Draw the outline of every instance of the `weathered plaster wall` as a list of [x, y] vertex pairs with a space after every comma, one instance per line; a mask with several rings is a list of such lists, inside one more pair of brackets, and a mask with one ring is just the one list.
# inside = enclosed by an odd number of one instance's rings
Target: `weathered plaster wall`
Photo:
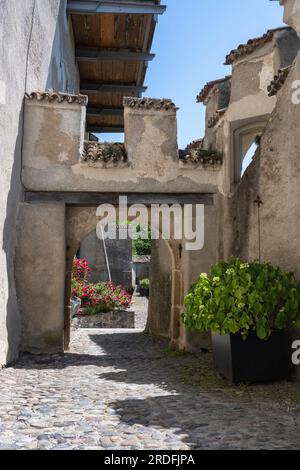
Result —
[[[231, 84], [231, 99], [227, 110], [222, 121], [222, 129], [223, 137], [220, 142], [223, 147], [224, 157], [224, 164], [222, 168], [222, 182], [219, 187], [221, 194], [226, 194], [230, 193], [235, 177], [235, 146], [234, 135], [240, 129], [250, 124], [260, 123], [266, 123], [276, 104], [276, 97], [268, 97], [267, 88], [278, 69], [277, 62], [275, 56], [274, 49], [268, 44], [259, 53], [254, 53], [244, 59], [239, 61], [233, 66]], [[221, 135], [216, 131], [216, 138]]]
[[16, 282], [22, 325], [22, 335], [21, 348], [22, 352], [39, 353], [58, 353], [63, 352], [64, 298], [64, 286], [66, 266], [65, 204], [21, 204], [19, 210], [16, 253], [15, 260], [15, 270]]
[[159, 335], [165, 337], [170, 338], [171, 315], [172, 297], [172, 261], [166, 242], [162, 240], [154, 240], [152, 243], [152, 249], [150, 269], [150, 293], [146, 331], [151, 334]]
[[[215, 206], [205, 206], [204, 219], [204, 245], [202, 250], [196, 251], [189, 251], [183, 250], [182, 259], [183, 284], [184, 288], [184, 296], [188, 293], [191, 285], [197, 281], [201, 273], [208, 273], [213, 265], [217, 260], [218, 252], [218, 214], [219, 210], [218, 197], [216, 194], [215, 199]], [[186, 330], [181, 323], [180, 332], [180, 338], [179, 345], [180, 349], [186, 350], [192, 353], [197, 353], [204, 349], [210, 349], [211, 345], [211, 339], [210, 334], [202, 333], [195, 333]]]
[[284, 7], [284, 22], [289, 25], [293, 27], [298, 33], [300, 36], [300, 0], [281, 0], [281, 3]]
[[[26, 144], [24, 150], [23, 180], [27, 190], [34, 191], [92, 191], [111, 192], [115, 188], [123, 192], [167, 192], [171, 193], [190, 192], [216, 192], [221, 166], [214, 168], [211, 164], [204, 168], [199, 165], [189, 167], [181, 165], [178, 154], [176, 110], [137, 109], [125, 107], [125, 141], [128, 157], [128, 165], [104, 168], [92, 162], [83, 162], [80, 157], [80, 138], [82, 143], [85, 125], [85, 107], [77, 104], [37, 101], [26, 101]], [[47, 139], [43, 138], [47, 134]]]
[[118, 238], [118, 231], [116, 240], [110, 239], [105, 240], [106, 250], [109, 268], [108, 270], [104, 248], [103, 241], [99, 239], [95, 230], [82, 241], [80, 248], [80, 258], [86, 258], [91, 269], [91, 273], [88, 279], [92, 282], [107, 281], [109, 280], [109, 271], [110, 269], [111, 278], [115, 285], [121, 285], [125, 288], [132, 287], [132, 240], [130, 239], [123, 240]]
[[287, 271], [293, 271], [300, 281], [300, 243], [299, 239], [300, 223], [300, 188], [299, 184], [300, 172], [300, 135], [299, 131], [300, 113], [300, 105], [292, 103], [292, 83], [300, 77], [300, 54], [299, 54], [283, 88], [279, 93], [276, 107], [273, 112], [261, 141], [260, 149], [240, 182], [229, 196], [224, 201], [224, 211], [221, 225], [227, 228], [223, 233], [220, 254], [226, 258], [234, 254], [246, 259], [258, 259], [258, 229], [257, 206], [253, 203], [258, 194], [263, 202], [261, 209], [261, 252], [263, 260], [270, 261]]
[[249, 130], [250, 126], [257, 135], [264, 129], [271, 114], [276, 105], [276, 96], [269, 97], [268, 92], [268, 86], [273, 79], [279, 68], [291, 65], [300, 47], [300, 42], [295, 32], [288, 27], [274, 32], [273, 39], [261, 47], [256, 48], [252, 53], [248, 53], [235, 60], [232, 66], [231, 92], [229, 105], [225, 113], [213, 128], [208, 127], [209, 119], [214, 115], [218, 94], [218, 84], [215, 85], [206, 102], [206, 117], [205, 146], [211, 145], [223, 153], [224, 161], [218, 176], [218, 189], [223, 194], [229, 194], [234, 188], [235, 181], [239, 179], [237, 175], [239, 166], [238, 143], [241, 135], [248, 126], [249, 139], [254, 139]]
[[[1, 189], [0, 210], [0, 365], [9, 362], [17, 357], [20, 337], [20, 323], [15, 290], [13, 262], [15, 246], [15, 228], [19, 201], [22, 196], [21, 171], [21, 156], [23, 125], [23, 102], [24, 92], [49, 87], [62, 89], [64, 86], [66, 91], [78, 91], [78, 78], [72, 51], [72, 40], [64, 11], [65, 7], [65, 0], [0, 0], [0, 140], [1, 144], [0, 167], [0, 185]], [[56, 57], [54, 66], [52, 56]], [[54, 71], [53, 67], [62, 71]], [[67, 74], [67, 79], [63, 78]]]
[[151, 261], [143, 262], [137, 262], [135, 263], [133, 259], [132, 268], [133, 275], [132, 278], [133, 282], [133, 286], [138, 285], [140, 280], [144, 279], [148, 279], [150, 275], [150, 265]]
[[265, 132], [262, 138], [260, 150], [239, 184], [235, 186], [233, 193], [228, 198], [230, 219], [223, 225], [228, 227], [232, 226], [229, 251], [237, 251], [251, 258], [257, 258], [257, 239], [258, 235], [257, 220], [257, 208], [253, 201], [258, 193], [264, 203], [261, 209], [262, 223], [261, 231], [262, 253], [264, 259], [268, 259], [280, 265], [284, 269], [293, 269], [300, 280], [300, 266], [298, 254], [300, 258], [299, 234], [300, 206], [299, 172], [300, 138], [299, 130], [300, 106], [292, 103], [292, 83], [299, 77], [300, 69], [300, 55], [299, 55], [284, 87], [279, 94], [277, 105], [269, 121]]

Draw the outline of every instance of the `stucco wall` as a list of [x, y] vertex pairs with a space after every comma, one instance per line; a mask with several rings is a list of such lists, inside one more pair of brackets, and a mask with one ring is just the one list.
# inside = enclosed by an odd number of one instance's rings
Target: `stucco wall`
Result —
[[152, 243], [151, 262], [150, 267], [150, 293], [147, 324], [146, 329], [148, 333], [162, 336], [170, 338], [171, 307], [172, 301], [172, 260], [167, 246], [165, 240], [154, 240]]
[[[219, 206], [218, 202], [219, 198], [216, 194], [215, 199], [215, 204], [212, 206], [205, 206], [204, 219], [204, 245], [202, 250], [192, 251], [183, 250], [182, 259], [182, 265], [184, 292], [184, 296], [187, 294], [192, 284], [197, 281], [201, 273], [208, 273], [213, 265], [217, 260], [218, 250], [218, 222]], [[211, 335], [206, 333], [197, 333], [186, 330], [181, 323], [180, 331], [181, 330], [179, 345], [180, 349], [188, 351], [192, 353], [197, 353], [204, 349], [210, 349], [211, 345]]]
[[170, 193], [191, 192], [216, 192], [221, 165], [192, 165], [182, 164], [179, 160], [177, 141], [177, 122], [175, 109], [138, 109], [125, 107], [125, 143], [129, 163], [104, 168], [95, 162], [83, 162], [80, 156], [80, 138], [82, 143], [85, 125], [85, 107], [78, 104], [58, 103], [33, 100], [26, 102], [26, 114], [25, 141], [23, 165], [23, 178], [26, 189], [30, 191], [74, 191], [89, 192], [93, 191], [110, 192], [115, 188], [123, 192], [166, 192]]
[[300, 36], [300, 1], [298, 0], [280, 0], [280, 2], [284, 7], [284, 22], [289, 25], [293, 27], [298, 33]]
[[300, 169], [299, 159], [300, 153], [300, 136], [299, 132], [300, 106], [292, 103], [292, 82], [298, 79], [300, 72], [300, 55], [299, 55], [283, 89], [279, 94], [277, 105], [269, 121], [265, 132], [262, 138], [260, 150], [247, 170], [240, 183], [234, 189], [233, 193], [227, 198], [228, 210], [223, 226], [230, 228], [230, 237], [225, 237], [225, 244], [228, 248], [228, 252], [238, 252], [245, 256], [252, 258], [258, 258], [258, 241], [257, 206], [253, 203], [258, 193], [263, 202], [261, 209], [261, 216], [262, 220], [261, 231], [262, 257], [278, 264], [284, 269], [295, 271], [296, 275], [300, 280], [300, 244], [299, 240], [300, 218], [300, 189], [299, 185]]
[[77, 91], [78, 85], [77, 71], [72, 53], [72, 41], [65, 11], [65, 0], [0, 0], [0, 123], [0, 140], [1, 144], [0, 167], [0, 186], [1, 190], [0, 209], [0, 365], [10, 361], [17, 357], [20, 337], [20, 323], [15, 291], [13, 264], [15, 245], [15, 230], [18, 208], [18, 203], [22, 196], [22, 187], [20, 175], [23, 122], [23, 102], [24, 92], [48, 87], [62, 89], [72, 92]]
[[234, 189], [233, 193], [223, 200], [224, 211], [221, 225], [226, 228], [220, 246], [220, 256], [227, 258], [233, 254], [246, 259], [257, 259], [259, 254], [258, 247], [259, 235], [257, 206], [253, 203], [258, 194], [263, 202], [260, 210], [261, 218], [261, 230], [260, 234], [262, 259], [271, 262], [287, 271], [293, 271], [300, 281], [300, 241], [299, 237], [300, 227], [300, 135], [299, 131], [300, 113], [300, 105], [292, 103], [292, 83], [300, 77], [300, 54], [299, 54], [283, 88], [279, 93], [277, 105], [269, 121], [265, 132], [262, 137], [260, 149], [240, 182]]
[[63, 352], [64, 298], [64, 286], [66, 267], [65, 204], [21, 204], [19, 210], [15, 267], [16, 284], [20, 309], [21, 311], [22, 335], [21, 348], [22, 352], [39, 353], [58, 353]]
[[133, 262], [133, 270], [132, 268], [133, 274], [133, 285], [138, 285], [140, 280], [147, 279], [149, 278], [150, 272], [150, 265], [151, 261], [143, 263], [140, 262], [136, 263]]
[[80, 258], [86, 258], [91, 269], [91, 273], [89, 277], [90, 282], [109, 281], [109, 272], [110, 270], [111, 278], [115, 285], [121, 285], [125, 288], [132, 287], [132, 242], [131, 238], [124, 240], [117, 238], [116, 240], [110, 239], [105, 240], [106, 251], [109, 268], [108, 270], [104, 248], [103, 241], [99, 239], [95, 230], [82, 241], [80, 248]]

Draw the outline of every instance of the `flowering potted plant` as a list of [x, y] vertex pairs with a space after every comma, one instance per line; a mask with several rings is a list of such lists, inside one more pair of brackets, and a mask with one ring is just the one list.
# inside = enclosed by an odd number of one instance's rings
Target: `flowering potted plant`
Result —
[[103, 313], [116, 310], [127, 310], [131, 304], [132, 300], [132, 296], [125, 291], [121, 285], [116, 287], [112, 282], [102, 282], [95, 284], [90, 284], [84, 287], [81, 294], [81, 304], [87, 314], [91, 315], [99, 313]]
[[86, 259], [80, 259], [74, 258], [72, 273], [72, 294], [73, 304], [77, 306], [78, 305], [77, 298], [79, 301], [80, 307], [84, 309], [84, 313], [90, 315], [117, 310], [127, 310], [131, 304], [132, 300], [132, 296], [125, 291], [121, 285], [115, 286], [113, 282], [101, 282], [94, 284], [89, 284], [86, 282], [91, 271]]
[[254, 382], [278, 380], [291, 378], [291, 351], [290, 330], [294, 328], [300, 328], [300, 288], [292, 273], [285, 273], [269, 263], [245, 262], [233, 257], [228, 263], [222, 262], [215, 265], [209, 274], [201, 274], [199, 280], [191, 288], [185, 299], [185, 311], [182, 317], [184, 324], [188, 330], [212, 332], [213, 351], [215, 366], [220, 374], [236, 383], [245, 382]]

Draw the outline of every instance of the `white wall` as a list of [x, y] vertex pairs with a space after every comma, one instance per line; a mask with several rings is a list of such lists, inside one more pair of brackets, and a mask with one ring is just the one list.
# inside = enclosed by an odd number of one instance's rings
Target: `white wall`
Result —
[[41, 90], [49, 88], [72, 92], [78, 89], [78, 77], [73, 54], [72, 39], [65, 11], [65, 0], [0, 0], [0, 145], [0, 187], [1, 191], [0, 204], [0, 366], [17, 358], [20, 336], [20, 321], [15, 292], [13, 263], [15, 244], [15, 228], [19, 202], [22, 197], [22, 187], [20, 173], [23, 123], [23, 99], [25, 91]]

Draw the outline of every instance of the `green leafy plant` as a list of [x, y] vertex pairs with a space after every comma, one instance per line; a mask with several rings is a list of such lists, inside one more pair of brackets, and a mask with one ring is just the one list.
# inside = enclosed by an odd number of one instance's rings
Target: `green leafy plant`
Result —
[[150, 283], [149, 279], [145, 278], [145, 279], [140, 280], [139, 285], [142, 289], [149, 289], [150, 287]]
[[152, 233], [150, 228], [142, 226], [143, 225], [137, 225], [136, 227], [136, 231], [138, 235], [137, 239], [133, 241], [133, 254], [138, 256], [149, 255], [151, 254], [152, 242]]
[[199, 280], [191, 288], [185, 299], [185, 311], [182, 316], [183, 322], [187, 329], [195, 331], [213, 331], [222, 334], [241, 334], [242, 338], [246, 339], [250, 332], [254, 331], [261, 340], [268, 340], [273, 330], [283, 330], [291, 328], [300, 328], [300, 288], [293, 273], [284, 273], [278, 268], [269, 263], [245, 262], [237, 258], [232, 258], [228, 263], [222, 262], [215, 265], [209, 274], [201, 274]]

